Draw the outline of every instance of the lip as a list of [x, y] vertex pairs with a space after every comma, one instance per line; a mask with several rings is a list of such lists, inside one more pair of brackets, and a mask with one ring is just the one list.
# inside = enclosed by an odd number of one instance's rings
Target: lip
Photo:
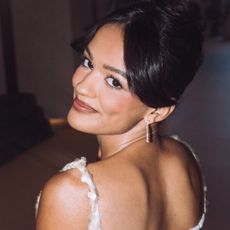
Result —
[[97, 111], [88, 104], [82, 101], [76, 96], [73, 101], [73, 105], [74, 109], [80, 112], [92, 113]]

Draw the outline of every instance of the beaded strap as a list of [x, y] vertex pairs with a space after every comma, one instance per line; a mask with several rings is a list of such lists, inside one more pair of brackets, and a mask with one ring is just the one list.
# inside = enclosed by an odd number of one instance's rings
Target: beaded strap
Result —
[[89, 189], [88, 196], [91, 209], [91, 214], [89, 223], [88, 230], [101, 230], [100, 215], [99, 211], [98, 198], [98, 194], [97, 189], [94, 183], [91, 175], [88, 170], [86, 166], [86, 159], [85, 157], [81, 157], [81, 159], [77, 159], [74, 161], [65, 165], [63, 169], [59, 171], [62, 172], [71, 169], [78, 168], [81, 173], [82, 174], [81, 179], [82, 182], [87, 184]]
[[[203, 200], [204, 205], [203, 210], [204, 208], [202, 216], [198, 224], [194, 227], [188, 230], [198, 230], [202, 229], [202, 228], [204, 224], [205, 218], [207, 211], [207, 200], [206, 196], [207, 192], [207, 186], [206, 186], [204, 178], [203, 177], [204, 188], [203, 186], [204, 196], [204, 202]], [[172, 135], [171, 137], [176, 140], [182, 143], [186, 146], [188, 147], [188, 148], [191, 152], [198, 163], [199, 165], [199, 160], [197, 156], [194, 152], [194, 151], [190, 145], [186, 142], [182, 140], [176, 135]]]

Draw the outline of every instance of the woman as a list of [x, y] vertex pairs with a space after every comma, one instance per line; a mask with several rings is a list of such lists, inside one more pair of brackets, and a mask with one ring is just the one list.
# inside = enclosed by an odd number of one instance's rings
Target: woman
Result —
[[198, 164], [189, 148], [184, 144], [170, 137], [160, 135], [158, 131], [159, 124], [172, 113], [183, 91], [193, 78], [201, 62], [202, 38], [202, 29], [199, 8], [194, 4], [188, 1], [175, 1], [164, 1], [155, 5], [151, 3], [139, 3], [115, 12], [98, 22], [85, 37], [77, 41], [74, 46], [77, 51], [82, 52], [82, 62], [74, 74], [73, 79], [74, 101], [68, 115], [68, 122], [74, 129], [97, 135], [99, 146], [98, 156], [99, 160], [86, 166], [85, 158], [79, 159], [65, 166], [62, 172], [51, 178], [46, 184], [42, 194], [37, 217], [37, 230], [89, 229], [174, 230], [200, 229], [203, 224], [205, 212], [205, 198], [202, 180]]

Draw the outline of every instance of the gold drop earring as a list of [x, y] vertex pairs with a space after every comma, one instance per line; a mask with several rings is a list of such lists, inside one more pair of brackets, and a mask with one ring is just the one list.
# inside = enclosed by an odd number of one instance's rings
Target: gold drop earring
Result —
[[151, 143], [152, 141], [152, 132], [151, 128], [152, 118], [151, 120], [150, 116], [146, 116], [148, 117], [145, 117], [146, 129], [146, 143]]

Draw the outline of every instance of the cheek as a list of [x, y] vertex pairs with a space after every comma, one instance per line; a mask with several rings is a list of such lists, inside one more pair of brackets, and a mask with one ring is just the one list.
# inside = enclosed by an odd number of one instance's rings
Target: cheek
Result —
[[102, 91], [101, 89], [99, 97], [101, 108], [105, 115], [109, 116], [123, 113], [128, 103], [128, 99], [122, 91], [114, 89], [108, 89], [108, 86], [104, 86]]
[[100, 98], [102, 109], [105, 113], [104, 114], [113, 118], [118, 120], [123, 119], [121, 120], [126, 120], [130, 118], [137, 118], [142, 117], [142, 115], [145, 110], [145, 106], [141, 104], [141, 102], [129, 93], [117, 91], [118, 92], [113, 92], [114, 90], [111, 92], [106, 93], [102, 93]]
[[103, 94], [100, 98], [100, 100], [101, 104], [100, 102], [103, 111], [107, 113], [108, 115], [115, 114], [119, 112], [119, 109], [122, 104], [121, 98], [118, 96], [111, 95], [110, 93], [105, 94], [107, 93]]

